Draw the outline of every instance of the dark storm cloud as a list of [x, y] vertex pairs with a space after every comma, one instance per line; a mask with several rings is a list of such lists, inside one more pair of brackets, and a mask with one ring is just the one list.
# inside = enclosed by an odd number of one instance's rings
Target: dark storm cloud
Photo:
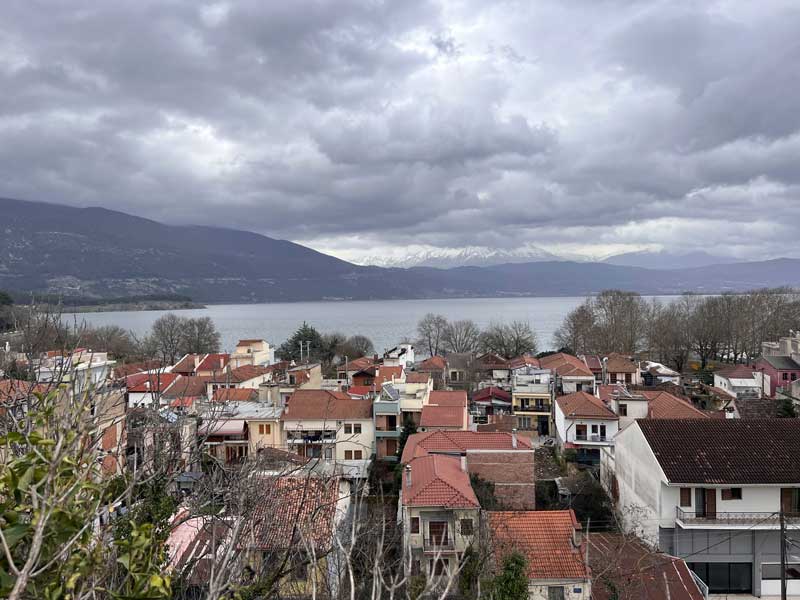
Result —
[[671, 246], [756, 257], [792, 254], [782, 241], [787, 227], [800, 219], [800, 43], [800, 12], [794, 2], [693, 2], [601, 1], [483, 2], [342, 0], [337, 2], [29, 2], [3, 2], [0, 17], [0, 195], [84, 205], [101, 205], [172, 222], [224, 224], [308, 243], [348, 258], [411, 245], [448, 247], [537, 245], [563, 252], [598, 254], [626, 247]]

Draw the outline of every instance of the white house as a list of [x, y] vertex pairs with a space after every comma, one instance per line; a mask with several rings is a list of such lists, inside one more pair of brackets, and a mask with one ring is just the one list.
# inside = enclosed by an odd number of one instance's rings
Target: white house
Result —
[[559, 443], [562, 447], [576, 449], [578, 454], [578, 463], [598, 464], [600, 460], [600, 452], [602, 447], [612, 446], [614, 437], [618, 431], [619, 417], [598, 398], [584, 391], [580, 391], [556, 398], [555, 409], [555, 420], [556, 432]]
[[275, 363], [275, 351], [266, 340], [260, 339], [243, 339], [238, 342], [235, 350], [230, 357], [230, 363], [234, 368], [246, 365], [261, 366], [268, 366]]
[[281, 416], [286, 445], [289, 450], [305, 457], [318, 458], [335, 463], [346, 477], [359, 478], [366, 477], [368, 467], [375, 452], [375, 429], [371, 400], [355, 400], [345, 393], [325, 390], [301, 389], [292, 394]]
[[[615, 470], [611, 484], [612, 495], [617, 497], [624, 530], [638, 534], [646, 542], [671, 555], [685, 557], [688, 565], [710, 588], [711, 593], [752, 594], [756, 596], [779, 594], [780, 512], [784, 512], [791, 538], [797, 540], [800, 535], [800, 428], [793, 419], [752, 420], [722, 419], [643, 419], [622, 430], [615, 439]], [[800, 549], [796, 543], [788, 547], [789, 594], [800, 594]]]
[[415, 350], [413, 345], [408, 343], [403, 343], [385, 352], [383, 358], [383, 365], [388, 367], [399, 366], [405, 368], [413, 366], [415, 362]]
[[736, 365], [734, 366], [722, 369], [714, 373], [714, 387], [719, 389], [736, 398], [751, 397], [760, 397], [763, 391], [769, 394], [770, 387], [769, 380], [769, 376], [752, 368], [745, 365]]

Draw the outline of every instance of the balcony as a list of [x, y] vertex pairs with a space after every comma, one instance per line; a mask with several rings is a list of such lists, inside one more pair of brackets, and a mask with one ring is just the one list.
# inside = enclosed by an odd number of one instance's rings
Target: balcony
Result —
[[455, 543], [453, 539], [448, 537], [426, 537], [423, 541], [423, 548], [425, 552], [451, 552], [455, 550]]
[[373, 410], [375, 415], [398, 415], [400, 412], [400, 407], [399, 402], [375, 401], [373, 404]]
[[522, 403], [524, 404], [516, 405], [512, 408], [515, 413], [535, 413], [550, 414], [551, 405], [548, 403], [534, 403], [528, 404]]
[[397, 427], [376, 427], [375, 434], [376, 438], [399, 438], [401, 433]]
[[[778, 512], [725, 512], [719, 511], [715, 513], [697, 514], [695, 510], [685, 510], [676, 506], [676, 521], [682, 528], [719, 528], [776, 529], [780, 527], [780, 517]], [[800, 513], [785, 513], [786, 525], [795, 528], [800, 527]]]
[[611, 441], [611, 439], [604, 435], [590, 434], [575, 434], [575, 442], [598, 443], [607, 443]]
[[290, 433], [287, 437], [287, 444], [328, 444], [335, 443], [336, 439], [335, 432], [322, 434], [318, 433], [300, 434]]

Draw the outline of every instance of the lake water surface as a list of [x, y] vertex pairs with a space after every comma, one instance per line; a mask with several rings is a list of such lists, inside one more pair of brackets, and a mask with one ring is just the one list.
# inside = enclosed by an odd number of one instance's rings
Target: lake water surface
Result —
[[[231, 352], [240, 338], [263, 338], [276, 345], [282, 343], [305, 321], [324, 333], [337, 331], [347, 335], [362, 334], [370, 338], [378, 352], [390, 348], [404, 338], [416, 338], [416, 323], [428, 312], [440, 313], [451, 320], [470, 319], [483, 327], [494, 321], [524, 320], [528, 322], [537, 333], [540, 350], [552, 347], [552, 335], [567, 313], [583, 301], [584, 297], [507, 298], [316, 302], [250, 304], [211, 305], [203, 309], [173, 311], [188, 317], [207, 316], [214, 321], [222, 336], [222, 350]], [[122, 312], [82, 313], [67, 316], [96, 326], [113, 324], [131, 330], [138, 335], [146, 334], [154, 321], [168, 311], [128, 311]]]

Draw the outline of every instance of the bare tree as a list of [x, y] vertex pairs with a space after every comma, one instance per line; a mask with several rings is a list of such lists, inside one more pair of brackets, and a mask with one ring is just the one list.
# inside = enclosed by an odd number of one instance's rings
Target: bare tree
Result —
[[432, 313], [427, 313], [419, 322], [417, 326], [417, 331], [419, 338], [419, 344], [425, 348], [430, 356], [434, 356], [439, 354], [443, 348], [443, 340], [445, 331], [448, 325], [447, 319], [444, 316]]
[[591, 299], [587, 299], [584, 303], [569, 312], [560, 326], [554, 333], [554, 340], [558, 347], [567, 348], [578, 354], [588, 354], [596, 351], [597, 327]]
[[447, 352], [458, 353], [465, 353], [474, 352], [479, 348], [480, 342], [480, 331], [476, 324], [471, 320], [460, 320], [447, 323], [442, 334], [442, 346]]
[[514, 320], [509, 323], [493, 323], [480, 335], [480, 344], [483, 351], [497, 354], [505, 358], [510, 358], [522, 355], [526, 353], [537, 354], [537, 342], [536, 335], [528, 322]]
[[218, 352], [220, 348], [220, 335], [212, 319], [208, 317], [200, 317], [196, 318], [182, 319], [180, 351], [181, 354], [192, 353], [201, 354]]

